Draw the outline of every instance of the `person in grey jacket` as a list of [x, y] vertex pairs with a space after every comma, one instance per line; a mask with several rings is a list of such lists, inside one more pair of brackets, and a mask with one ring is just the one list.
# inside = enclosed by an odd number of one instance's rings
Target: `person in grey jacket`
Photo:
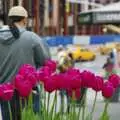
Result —
[[[16, 6], [11, 8], [8, 15], [9, 19], [9, 25], [1, 28], [0, 31], [0, 84], [2, 83], [11, 82], [13, 77], [14, 77], [17, 72], [19, 68], [22, 64], [30, 64], [36, 66], [36, 68], [38, 68], [43, 65], [46, 59], [50, 59], [50, 55], [48, 49], [45, 44], [39, 36], [33, 32], [27, 31], [26, 29], [28, 13], [27, 12], [22, 6]], [[3, 120], [9, 120], [9, 117], [5, 115], [8, 115], [6, 107], [5, 102], [1, 102], [1, 106], [3, 118]], [[19, 114], [17, 118], [14, 118], [14, 117], [18, 115], [14, 115], [13, 117], [13, 120], [20, 120], [20, 117]], [[12, 99], [14, 99], [13, 101], [18, 98]], [[16, 101], [18, 101], [17, 99]]]

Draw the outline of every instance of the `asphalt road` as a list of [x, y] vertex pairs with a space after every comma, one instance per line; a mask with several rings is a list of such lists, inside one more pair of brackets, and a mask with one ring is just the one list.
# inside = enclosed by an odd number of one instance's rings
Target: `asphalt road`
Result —
[[81, 70], [89, 70], [96, 74], [102, 74], [100, 73], [104, 70], [102, 68], [104, 64], [106, 61], [107, 56], [102, 56], [98, 54], [96, 55], [96, 59], [93, 61], [79, 62], [75, 64], [75, 67], [80, 69]]

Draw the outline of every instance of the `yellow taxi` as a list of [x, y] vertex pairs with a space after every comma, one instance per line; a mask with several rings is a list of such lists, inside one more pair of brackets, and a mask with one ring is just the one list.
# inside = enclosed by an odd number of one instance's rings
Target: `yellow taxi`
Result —
[[76, 61], [90, 61], [95, 59], [96, 55], [91, 51], [87, 49], [83, 48], [77, 46], [76, 48], [76, 46], [74, 47], [69, 48], [69, 52], [73, 53], [72, 54], [73, 59]]

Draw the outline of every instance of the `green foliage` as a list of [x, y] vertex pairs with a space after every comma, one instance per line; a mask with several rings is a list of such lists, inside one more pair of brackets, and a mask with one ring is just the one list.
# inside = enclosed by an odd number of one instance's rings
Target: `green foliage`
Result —
[[92, 114], [88, 114], [85, 120], [92, 120], [93, 116], [92, 118]]
[[100, 118], [99, 120], [110, 120], [110, 117], [107, 112], [104, 112]]

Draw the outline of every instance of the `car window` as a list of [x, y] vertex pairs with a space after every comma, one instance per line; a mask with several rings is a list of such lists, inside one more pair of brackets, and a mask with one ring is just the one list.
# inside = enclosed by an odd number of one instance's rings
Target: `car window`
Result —
[[82, 52], [88, 51], [88, 49], [81, 49], [81, 53]]
[[76, 51], [78, 49], [76, 48], [70, 48], [67, 50], [72, 51]]

